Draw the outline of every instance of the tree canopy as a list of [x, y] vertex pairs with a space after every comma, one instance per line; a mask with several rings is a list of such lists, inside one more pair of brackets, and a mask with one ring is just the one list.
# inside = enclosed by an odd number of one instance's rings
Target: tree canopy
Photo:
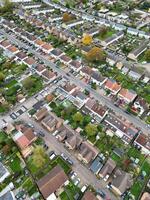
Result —
[[150, 49], [148, 49], [145, 53], [145, 58], [147, 62], [150, 62]]
[[85, 45], [90, 45], [91, 44], [93, 40], [91, 35], [87, 34], [85, 34], [82, 39], [82, 43]]
[[94, 124], [89, 123], [85, 128], [85, 132], [86, 132], [88, 136], [92, 136], [96, 135], [96, 134], [98, 130], [96, 125]]
[[72, 18], [72, 16], [66, 12], [63, 14], [63, 22], [69, 22]]
[[93, 47], [86, 55], [87, 60], [92, 62], [95, 61], [104, 61], [106, 56], [105, 57], [105, 53], [101, 48], [97, 47]]
[[35, 166], [41, 169], [46, 163], [46, 158], [47, 156], [42, 146], [37, 146], [33, 151], [32, 161]]
[[78, 123], [82, 123], [83, 121], [83, 115], [79, 112], [78, 112], [74, 114], [73, 117], [74, 122]]

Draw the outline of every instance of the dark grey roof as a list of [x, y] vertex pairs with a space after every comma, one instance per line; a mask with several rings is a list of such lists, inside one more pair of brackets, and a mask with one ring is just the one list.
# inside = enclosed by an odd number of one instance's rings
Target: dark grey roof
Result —
[[7, 171], [6, 169], [0, 161], [0, 177], [4, 176]]
[[94, 173], [98, 173], [101, 169], [103, 167], [103, 163], [101, 158], [98, 156], [96, 158], [92, 163], [90, 167], [90, 170]]
[[0, 200], [14, 200], [14, 197], [13, 197], [11, 192], [9, 190], [8, 192], [4, 194], [4, 195], [0, 197]]

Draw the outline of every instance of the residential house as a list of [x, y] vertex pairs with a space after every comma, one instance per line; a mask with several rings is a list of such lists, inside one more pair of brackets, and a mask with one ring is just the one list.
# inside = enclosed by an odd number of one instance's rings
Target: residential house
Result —
[[89, 163], [93, 160], [95, 159], [95, 158], [98, 154], [99, 153], [97, 149], [88, 142], [86, 141], [84, 141], [80, 146], [79, 150], [78, 157], [79, 160], [84, 162], [85, 163]]
[[146, 52], [148, 41], [144, 41], [144, 43], [143, 41], [139, 47], [135, 49], [131, 52], [128, 54], [128, 58], [130, 58], [132, 60], [137, 61], [137, 59], [145, 50]]
[[23, 62], [24, 64], [29, 65], [27, 66], [31, 68], [34, 64], [35, 65], [36, 64], [36, 60], [32, 57], [28, 57], [24, 59]]
[[19, 51], [19, 52], [15, 54], [15, 55], [19, 61], [24, 62], [22, 61], [28, 57], [28, 55], [22, 51]]
[[2, 184], [2, 183], [6, 178], [10, 176], [10, 173], [6, 167], [0, 162], [0, 184]]
[[125, 143], [129, 144], [137, 134], [138, 134], [139, 130], [133, 126], [130, 122], [125, 119], [118, 117], [113, 114], [112, 115], [111, 113], [107, 115], [102, 123], [106, 128], [106, 133], [114, 134], [122, 139]]
[[34, 41], [35, 46], [37, 47], [41, 47], [46, 43], [44, 42], [40, 39], [38, 39]]
[[68, 65], [71, 61], [72, 59], [69, 57], [65, 55], [63, 55], [59, 57], [60, 61], [66, 65]]
[[125, 26], [121, 24], [117, 24], [115, 23], [113, 27], [115, 30], [122, 31], [126, 30], [126, 26]]
[[92, 28], [94, 29], [90, 29], [87, 33], [89, 35], [94, 36], [98, 34], [99, 34], [100, 30], [100, 28]]
[[124, 101], [124, 103], [128, 104], [134, 101], [137, 96], [136, 92], [132, 90], [128, 90], [128, 89], [123, 88], [119, 91], [118, 96], [118, 98]]
[[62, 124], [62, 120], [54, 118], [53, 116], [49, 114], [50, 115], [48, 115], [42, 120], [42, 124], [47, 130], [51, 132], [55, 130], [56, 129], [60, 128], [60, 127]]
[[68, 22], [63, 24], [62, 27], [66, 28], [67, 29], [74, 27], [78, 25], [80, 25], [84, 23], [84, 20], [80, 19], [76, 19], [78, 20], [72, 20]]
[[119, 169], [117, 169], [114, 175], [114, 177], [111, 183], [112, 190], [113, 190], [116, 194], [121, 195], [128, 189], [130, 189], [133, 183], [133, 180], [131, 174], [127, 173], [126, 172]]
[[124, 32], [122, 31], [118, 32], [117, 34], [115, 34], [112, 36], [103, 41], [101, 41], [101, 45], [105, 47], [106, 47], [116, 41], [117, 41], [124, 36]]
[[145, 101], [146, 100], [140, 97], [137, 97], [132, 106], [132, 111], [136, 113], [137, 115], [138, 113], [138, 116], [146, 115], [150, 110], [150, 108], [149, 104]]
[[31, 154], [33, 149], [32, 144], [37, 138], [33, 129], [28, 127], [28, 126], [22, 124], [20, 125], [16, 125], [16, 129], [19, 131], [17, 133], [13, 135], [13, 139], [20, 149], [24, 157], [26, 157]]
[[[8, 188], [10, 186], [6, 186], [0, 193], [0, 199], [3, 200], [16, 200], [16, 198], [13, 192]], [[9, 185], [10, 185], [10, 184], [9, 183]]]
[[91, 80], [92, 82], [97, 84], [97, 85], [101, 86], [106, 82], [107, 78], [102, 76], [99, 71], [93, 70], [92, 71], [91, 76]]
[[111, 79], [107, 79], [107, 80], [104, 85], [104, 88], [109, 91], [111, 91], [109, 92], [113, 95], [116, 95], [120, 90], [121, 89], [121, 85], [118, 84], [115, 80]]
[[58, 195], [60, 190], [65, 186], [68, 185], [69, 181], [67, 176], [62, 168], [58, 165], [55, 167], [47, 174], [39, 180], [38, 180], [37, 184], [40, 191], [45, 200], [49, 200], [53, 199], [53, 200], [57, 199], [57, 195]]
[[90, 169], [93, 173], [97, 175], [101, 169], [102, 169], [104, 160], [99, 156], [101, 155], [98, 155], [92, 163], [90, 167]]
[[68, 96], [68, 98], [73, 104], [79, 108], [80, 108], [88, 101], [89, 97], [84, 94], [83, 91], [82, 91], [78, 89], [76, 89], [72, 94]]
[[110, 158], [109, 158], [105, 164], [100, 171], [99, 176], [104, 179], [107, 179], [107, 181], [109, 177], [112, 173], [116, 167], [116, 165], [115, 161]]
[[82, 138], [79, 136], [75, 134], [71, 135], [73, 136], [67, 137], [67, 140], [66, 138], [65, 143], [66, 147], [70, 149], [71, 150], [78, 149], [82, 142]]
[[34, 118], [38, 121], [40, 121], [48, 115], [48, 111], [47, 108], [44, 107], [39, 110], [34, 114]]
[[88, 109], [88, 112], [84, 111], [89, 114], [93, 117], [95, 117], [93, 118], [99, 122], [102, 121], [107, 114], [108, 112], [108, 108], [105, 106], [103, 106], [100, 104], [94, 99], [90, 98], [85, 104], [85, 106], [84, 106], [87, 111]]
[[148, 135], [141, 133], [141, 135], [140, 133], [134, 141], [134, 143], [135, 147], [139, 148], [143, 153], [149, 155], [150, 153], [150, 139]]
[[81, 200], [98, 200], [98, 199], [93, 192], [92, 192], [88, 190], [88, 191], [85, 192]]
[[55, 72], [53, 72], [50, 70], [47, 69], [40, 74], [45, 78], [47, 82], [51, 82], [56, 79], [57, 76]]
[[45, 44], [41, 46], [42, 50], [46, 53], [50, 53], [53, 49], [53, 46], [51, 44], [45, 43]]
[[41, 4], [36, 2], [37, 3], [29, 2], [25, 3], [25, 1], [22, 6], [23, 9], [32, 9], [41, 7]]
[[92, 73], [92, 69], [90, 67], [86, 66], [82, 68], [81, 68], [80, 72], [81, 76], [86, 77], [84, 78], [89, 80], [91, 77]]
[[82, 66], [82, 65], [79, 61], [75, 60], [72, 60], [69, 64], [70, 67], [73, 71], [78, 72], [81, 70]]
[[46, 69], [46, 67], [45, 66], [41, 64], [37, 64], [35, 70], [36, 68], [36, 71], [40, 76], [42, 72], [43, 73]]
[[129, 33], [129, 34], [137, 36], [139, 32], [139, 30], [134, 28], [129, 28], [127, 29], [127, 33]]
[[64, 54], [61, 50], [57, 48], [58, 49], [54, 49], [50, 52], [53, 57], [58, 58]]
[[61, 85], [61, 89], [62, 89], [69, 94], [70, 94], [74, 93], [77, 88], [77, 86], [76, 85], [69, 82], [65, 82], [65, 84], [63, 85]]
[[0, 48], [1, 46], [4, 50], [10, 46], [11, 46], [11, 42], [10, 44], [9, 40], [5, 40], [7, 39], [3, 40], [0, 42]]

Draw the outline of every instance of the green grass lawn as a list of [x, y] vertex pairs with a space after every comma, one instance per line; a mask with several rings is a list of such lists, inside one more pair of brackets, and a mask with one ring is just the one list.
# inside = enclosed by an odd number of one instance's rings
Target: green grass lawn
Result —
[[131, 147], [128, 152], [127, 155], [128, 153], [129, 158], [133, 157], [134, 159], [137, 158], [139, 159], [139, 164], [141, 164], [144, 160], [145, 158], [143, 154], [141, 154], [141, 152], [135, 148], [133, 147]]
[[140, 181], [136, 181], [133, 185], [131, 189], [131, 193], [135, 196], [135, 199], [139, 199], [138, 198], [141, 192], [143, 185]]
[[37, 192], [37, 188], [35, 184], [33, 182], [31, 178], [27, 178], [22, 185], [22, 188], [26, 190], [30, 196], [36, 192]]
[[9, 166], [14, 173], [18, 172], [22, 170], [20, 163], [20, 158], [19, 160], [18, 156], [15, 156], [13, 159], [13, 161], [9, 163]]
[[6, 85], [7, 88], [11, 88], [12, 87], [19, 82], [16, 81], [18, 80], [13, 80], [11, 81], [7, 84]]
[[113, 152], [111, 156], [112, 160], [113, 160], [117, 163], [121, 161], [121, 158], [119, 156], [114, 153]]
[[115, 34], [116, 31], [112, 29], [108, 30], [107, 33], [102, 37], [100, 34], [96, 37], [101, 40], [105, 40], [110, 37], [114, 34]]
[[27, 162], [28, 162], [28, 167], [32, 174], [38, 179], [39, 179], [45, 175], [53, 168], [58, 164], [63, 168], [66, 174], [68, 174], [70, 172], [71, 168], [69, 164], [65, 162], [62, 158], [58, 156], [55, 160], [50, 161], [48, 157], [47, 160], [45, 167], [43, 167], [40, 171], [39, 168], [34, 165], [32, 161], [32, 157], [29, 158]]
[[78, 193], [80, 194], [78, 195], [81, 195], [81, 191], [80, 188], [79, 188], [76, 186], [71, 182], [64, 188], [64, 192], [62, 192], [62, 194], [60, 196], [61, 200], [74, 200], [74, 196]]

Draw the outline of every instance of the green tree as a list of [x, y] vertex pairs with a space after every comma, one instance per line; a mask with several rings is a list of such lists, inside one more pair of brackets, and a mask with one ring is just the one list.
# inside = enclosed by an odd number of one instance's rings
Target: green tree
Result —
[[34, 86], [34, 84], [35, 84], [33, 79], [31, 77], [27, 77], [23, 82], [23, 86], [24, 86], [26, 90], [27, 88], [27, 90]]
[[38, 146], [33, 150], [33, 154], [32, 159], [33, 165], [34, 165], [38, 168], [40, 169], [43, 168], [46, 163], [46, 160], [47, 156], [42, 146]]
[[1, 71], [0, 73], [0, 82], [4, 81], [5, 77], [5, 76]]
[[96, 135], [96, 134], [98, 130], [97, 131], [97, 126], [94, 124], [89, 123], [85, 128], [85, 132], [87, 133], [88, 137]]
[[147, 62], [150, 62], [150, 49], [148, 49], [145, 53], [145, 58]]
[[83, 115], [79, 112], [78, 112], [74, 114], [73, 117], [73, 121], [77, 123], [80, 123], [80, 125], [83, 121]]

